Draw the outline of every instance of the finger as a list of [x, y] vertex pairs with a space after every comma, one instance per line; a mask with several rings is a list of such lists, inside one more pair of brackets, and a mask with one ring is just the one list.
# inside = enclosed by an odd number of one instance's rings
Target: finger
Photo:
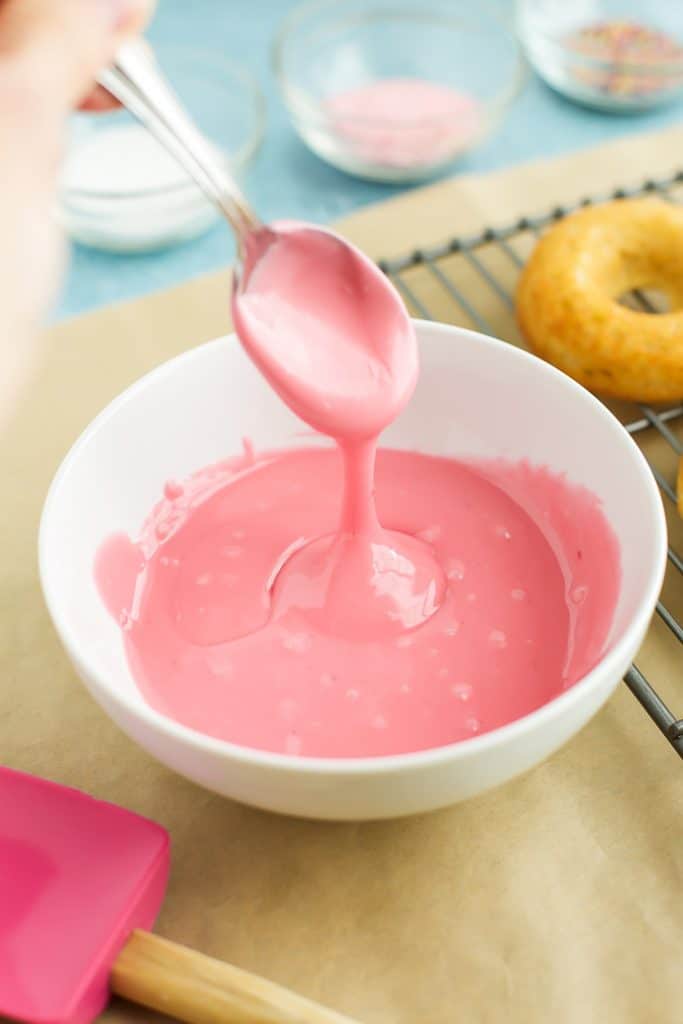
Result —
[[0, 9], [0, 58], [5, 78], [18, 89], [37, 99], [53, 110], [56, 106], [66, 109], [78, 103], [90, 90], [98, 70], [111, 60], [117, 47], [126, 35], [139, 30], [149, 12], [150, 0], [27, 0], [5, 0]]
[[[88, 112], [107, 112], [118, 108], [121, 104], [114, 96], [101, 86], [96, 85], [78, 105], [80, 110]], [[150, 0], [147, 4], [143, 3], [134, 5], [128, 16], [124, 18], [118, 34], [133, 35], [138, 34], [144, 27], [155, 4]]]
[[120, 107], [120, 103], [103, 87], [98, 85], [91, 91], [79, 105], [79, 110], [90, 112], [106, 112]]

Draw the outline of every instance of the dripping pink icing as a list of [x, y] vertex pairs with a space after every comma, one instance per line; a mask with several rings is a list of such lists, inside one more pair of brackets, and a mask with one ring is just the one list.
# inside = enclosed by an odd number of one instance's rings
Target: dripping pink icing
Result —
[[397, 294], [384, 275], [363, 254], [328, 232], [297, 225], [277, 225], [274, 235], [259, 236], [248, 268], [233, 300], [235, 324], [244, 347], [283, 400], [303, 421], [335, 438], [344, 457], [344, 493], [341, 516], [330, 537], [308, 536], [306, 545], [282, 561], [273, 584], [273, 613], [277, 616], [295, 607], [319, 625], [350, 637], [373, 634], [376, 638], [425, 621], [438, 607], [445, 591], [445, 576], [427, 544], [381, 527], [374, 505], [374, 466], [379, 432], [396, 418], [413, 393], [418, 373], [418, 353], [413, 325]]

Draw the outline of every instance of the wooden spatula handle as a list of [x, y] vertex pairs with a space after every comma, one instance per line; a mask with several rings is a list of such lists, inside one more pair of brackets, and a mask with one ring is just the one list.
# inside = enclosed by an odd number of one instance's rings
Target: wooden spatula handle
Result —
[[358, 1024], [349, 1018], [321, 1006], [271, 982], [182, 946], [143, 931], [135, 931], [118, 957], [111, 971], [110, 984], [113, 992], [129, 1000], [174, 1017], [189, 1024]]

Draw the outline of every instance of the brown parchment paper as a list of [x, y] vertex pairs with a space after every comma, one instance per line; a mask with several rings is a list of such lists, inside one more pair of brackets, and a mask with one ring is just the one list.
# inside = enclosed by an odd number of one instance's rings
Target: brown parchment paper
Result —
[[[158, 932], [264, 975], [371, 1024], [680, 1024], [683, 933], [681, 922], [683, 766], [623, 686], [582, 733], [542, 766], [499, 790], [443, 812], [399, 822], [333, 825], [289, 820], [250, 810], [204, 792], [161, 767], [118, 732], [81, 687], [56, 640], [41, 599], [36, 568], [36, 533], [42, 498], [61, 457], [92, 415], [135, 377], [179, 351], [226, 331], [228, 271], [59, 325], [51, 330], [17, 413], [0, 439], [3, 482], [0, 510], [0, 758], [4, 763], [74, 785], [154, 818], [170, 829], [175, 855], [172, 877]], [[683, 165], [683, 129], [626, 140], [584, 153], [484, 176], [464, 176], [359, 212], [342, 223], [341, 229], [375, 257], [398, 255], [445, 238], [650, 176], [663, 176]], [[661, 624], [655, 624], [639, 661], [674, 708], [683, 708], [682, 656]], [[152, 1019], [146, 1012], [116, 1002], [105, 1015], [109, 1024]], [[681, 580], [670, 582], [669, 601], [680, 605]], [[463, 315], [452, 305], [440, 314], [454, 321]]]

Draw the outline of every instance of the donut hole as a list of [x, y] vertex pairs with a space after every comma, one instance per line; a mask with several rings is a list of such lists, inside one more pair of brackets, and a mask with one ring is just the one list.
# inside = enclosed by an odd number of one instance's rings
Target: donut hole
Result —
[[662, 314], [671, 312], [673, 308], [671, 298], [666, 292], [656, 288], [647, 287], [630, 289], [619, 296], [616, 301], [623, 306], [637, 312], [652, 314]]

